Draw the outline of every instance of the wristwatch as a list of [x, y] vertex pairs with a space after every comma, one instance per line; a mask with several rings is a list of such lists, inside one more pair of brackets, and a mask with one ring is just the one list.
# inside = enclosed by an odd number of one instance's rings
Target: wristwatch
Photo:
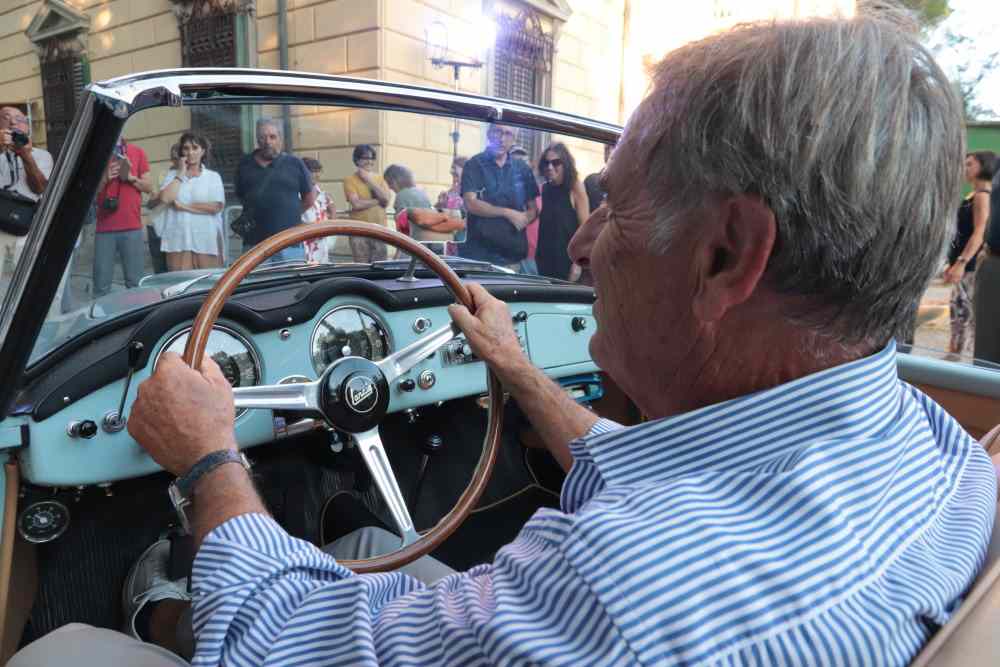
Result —
[[213, 452], [206, 455], [196, 462], [186, 474], [175, 479], [168, 487], [168, 494], [184, 532], [190, 534], [190, 523], [185, 509], [193, 502], [194, 489], [198, 481], [208, 473], [227, 463], [237, 463], [243, 466], [248, 472], [251, 468], [251, 463], [242, 452], [227, 449]]

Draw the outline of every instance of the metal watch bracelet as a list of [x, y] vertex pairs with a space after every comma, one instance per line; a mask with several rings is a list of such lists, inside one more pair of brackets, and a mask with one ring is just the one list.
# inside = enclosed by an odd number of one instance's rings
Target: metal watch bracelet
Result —
[[186, 474], [176, 479], [168, 486], [168, 494], [176, 512], [180, 523], [184, 531], [190, 534], [190, 524], [185, 509], [192, 501], [195, 486], [199, 480], [212, 471], [221, 466], [230, 463], [238, 463], [247, 470], [251, 470], [251, 464], [243, 453], [232, 450], [218, 450], [202, 457]]

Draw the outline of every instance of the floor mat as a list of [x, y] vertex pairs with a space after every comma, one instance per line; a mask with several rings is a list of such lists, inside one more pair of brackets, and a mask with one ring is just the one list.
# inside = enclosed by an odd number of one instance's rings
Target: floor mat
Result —
[[549, 491], [533, 485], [509, 498], [474, 511], [449, 539], [431, 554], [456, 570], [463, 571], [479, 564], [491, 562], [499, 549], [515, 539], [523, 526], [540, 507], [558, 508], [558, 498]]
[[[102, 490], [90, 488], [75, 502], [73, 492], [62, 492], [58, 497], [71, 509], [71, 523], [65, 534], [55, 541], [38, 546], [39, 588], [22, 641], [23, 645], [69, 622], [79, 622], [114, 629], [122, 627], [121, 589], [129, 568], [138, 556], [177, 520], [165, 490], [172, 478], [164, 474], [114, 484], [112, 496], [106, 496]], [[354, 473], [316, 463], [314, 453], [322, 450], [323, 442], [304, 440], [251, 450], [248, 454], [254, 462], [254, 476], [259, 490], [272, 514], [292, 535], [314, 542], [319, 538], [319, 514], [324, 500], [339, 490], [353, 486]]]

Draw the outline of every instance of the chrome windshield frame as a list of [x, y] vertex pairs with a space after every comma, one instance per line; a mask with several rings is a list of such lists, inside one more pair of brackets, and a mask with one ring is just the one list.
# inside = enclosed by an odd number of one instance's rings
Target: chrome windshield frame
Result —
[[[0, 376], [17, 379], [0, 387], [0, 418], [8, 415], [26, 366], [72, 253], [100, 180], [100, 176], [128, 119], [138, 112], [153, 108], [209, 105], [306, 104], [420, 113], [481, 122], [502, 122], [519, 127], [581, 138], [613, 145], [622, 132], [619, 126], [528, 104], [470, 94], [383, 81], [299, 72], [238, 68], [195, 68], [152, 71], [89, 84], [83, 95], [65, 145], [55, 163], [48, 186], [39, 203], [21, 258], [15, 269], [0, 312]], [[18, 336], [10, 336], [17, 321]]]

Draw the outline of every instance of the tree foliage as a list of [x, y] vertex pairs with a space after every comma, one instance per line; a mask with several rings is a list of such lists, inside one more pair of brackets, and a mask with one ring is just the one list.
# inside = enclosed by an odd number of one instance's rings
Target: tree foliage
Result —
[[993, 50], [987, 54], [977, 53], [973, 38], [963, 34], [957, 34], [949, 29], [945, 29], [943, 35], [943, 43], [934, 49], [939, 53], [945, 49], [959, 55], [960, 64], [956, 65], [953, 83], [962, 101], [966, 120], [976, 120], [997, 116], [996, 110], [979, 104], [976, 93], [982, 82], [1000, 67], [1000, 50]]
[[916, 13], [925, 31], [933, 28], [950, 15], [951, 9], [949, 4], [949, 0], [902, 0], [902, 4]]

